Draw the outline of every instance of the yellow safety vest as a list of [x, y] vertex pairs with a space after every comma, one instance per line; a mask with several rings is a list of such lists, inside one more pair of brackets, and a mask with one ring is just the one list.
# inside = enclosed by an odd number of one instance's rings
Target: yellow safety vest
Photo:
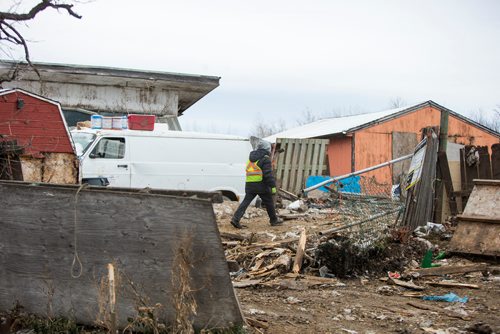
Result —
[[258, 160], [254, 162], [248, 160], [246, 168], [246, 182], [262, 182], [263, 178], [263, 174], [262, 170], [258, 165]]

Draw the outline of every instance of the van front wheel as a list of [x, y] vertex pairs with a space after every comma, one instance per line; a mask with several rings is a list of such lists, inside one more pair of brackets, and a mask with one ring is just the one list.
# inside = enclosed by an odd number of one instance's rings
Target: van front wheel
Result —
[[238, 200], [237, 197], [233, 192], [229, 191], [222, 191], [223, 201], [236, 201]]

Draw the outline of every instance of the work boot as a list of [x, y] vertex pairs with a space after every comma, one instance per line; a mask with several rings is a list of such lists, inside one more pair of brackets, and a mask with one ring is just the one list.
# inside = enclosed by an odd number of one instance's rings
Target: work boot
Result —
[[270, 222], [270, 225], [273, 226], [279, 226], [283, 224], [283, 220], [281, 218], [277, 218], [276, 220]]
[[238, 229], [242, 229], [247, 227], [246, 226], [239, 223], [240, 222], [233, 219], [232, 218], [230, 222], [232, 226]]

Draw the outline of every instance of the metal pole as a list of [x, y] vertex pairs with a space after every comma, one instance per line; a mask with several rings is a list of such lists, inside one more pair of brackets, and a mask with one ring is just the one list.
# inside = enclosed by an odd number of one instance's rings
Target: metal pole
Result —
[[401, 207], [390, 211], [384, 212], [368, 217], [367, 219], [356, 222], [350, 224], [319, 232], [319, 235], [331, 234], [332, 233], [348, 228], [358, 225], [360, 225], [374, 220], [381, 217], [395, 213], [401, 210]]
[[403, 156], [381, 164], [369, 167], [355, 172], [335, 177], [324, 181], [310, 187], [302, 190], [304, 194], [308, 192], [318, 188], [324, 185], [353, 176], [360, 174], [380, 168], [408, 159], [412, 158], [413, 154], [408, 154], [410, 155]]

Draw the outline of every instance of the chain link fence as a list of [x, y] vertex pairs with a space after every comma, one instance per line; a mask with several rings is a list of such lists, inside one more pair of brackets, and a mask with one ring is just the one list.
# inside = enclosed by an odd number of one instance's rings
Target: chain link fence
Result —
[[[345, 177], [334, 178], [333, 181], [307, 193], [310, 208], [315, 208], [326, 214], [326, 219], [332, 221], [332, 228], [322, 231], [322, 235], [337, 234], [348, 234], [352, 237], [357, 234], [364, 239], [378, 239], [381, 234], [386, 234], [389, 227], [395, 226], [402, 217], [405, 203], [404, 192], [404, 181], [397, 185], [393, 185], [391, 180], [386, 182], [380, 181], [380, 175], [392, 175], [392, 164], [379, 167], [375, 170], [369, 170]], [[404, 180], [404, 175], [398, 179]]]

